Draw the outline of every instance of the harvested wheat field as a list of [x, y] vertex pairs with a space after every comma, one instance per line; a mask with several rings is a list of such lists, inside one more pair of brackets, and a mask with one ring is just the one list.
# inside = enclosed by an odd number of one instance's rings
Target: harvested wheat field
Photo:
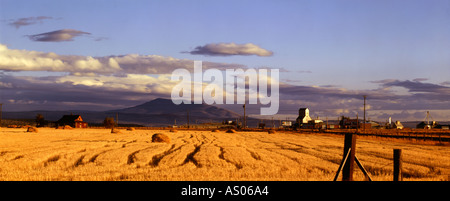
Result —
[[[39, 133], [28, 133], [26, 129], [10, 128], [3, 128], [0, 132], [0, 180], [302, 180], [332, 180], [342, 158], [344, 136], [315, 134], [287, 133], [279, 131], [274, 134], [263, 132], [238, 132], [234, 133], [203, 131], [187, 131], [169, 132], [169, 130], [140, 130], [128, 131], [124, 129], [119, 133], [111, 133], [111, 129], [78, 129], [66, 130], [47, 128], [39, 128]], [[366, 138], [358, 138], [356, 154], [374, 180], [392, 180], [392, 152], [394, 148], [403, 148], [403, 166], [404, 180], [448, 180], [450, 172], [450, 149], [449, 145], [415, 144], [408, 142], [384, 141]], [[171, 142], [152, 142], [152, 135], [158, 132], [169, 137]], [[359, 169], [355, 169], [355, 180], [365, 180]]]

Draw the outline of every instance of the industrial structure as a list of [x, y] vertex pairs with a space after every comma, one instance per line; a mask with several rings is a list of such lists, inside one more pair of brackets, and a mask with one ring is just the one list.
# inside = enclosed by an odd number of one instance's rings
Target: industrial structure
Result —
[[403, 129], [404, 127], [400, 121], [395, 121], [394, 124], [393, 122], [391, 127], [395, 129]]
[[299, 115], [297, 119], [296, 120], [296, 121], [299, 125], [306, 124], [311, 120], [312, 120], [310, 116], [309, 115], [309, 109], [307, 108], [300, 108], [299, 111]]

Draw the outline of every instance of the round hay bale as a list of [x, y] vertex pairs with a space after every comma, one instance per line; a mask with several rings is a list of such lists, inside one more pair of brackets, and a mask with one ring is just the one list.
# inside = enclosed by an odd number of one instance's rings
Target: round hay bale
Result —
[[210, 132], [220, 132], [220, 130], [216, 129], [214, 129]]
[[272, 130], [268, 130], [268, 134], [275, 134], [277, 132], [275, 130], [271, 129]]
[[157, 134], [153, 134], [152, 137], [152, 142], [161, 142], [170, 143], [170, 138], [166, 135], [159, 133], [155, 133]]
[[28, 127], [27, 132], [33, 132], [38, 133], [38, 129], [35, 127]]
[[236, 130], [232, 129], [230, 129], [225, 132], [227, 133], [236, 133]]
[[111, 131], [111, 133], [121, 133], [121, 131], [120, 130], [116, 128], [112, 128]]
[[65, 129], [73, 129], [71, 126], [67, 125], [66, 125], [62, 128]]
[[133, 127], [129, 127], [128, 126], [127, 131], [134, 131], [136, 129]]
[[175, 129], [170, 129], [169, 133], [170, 132], [177, 133], [179, 131]]

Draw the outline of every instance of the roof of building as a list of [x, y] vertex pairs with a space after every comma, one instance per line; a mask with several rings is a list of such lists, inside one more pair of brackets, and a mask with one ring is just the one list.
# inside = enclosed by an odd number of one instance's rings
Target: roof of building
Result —
[[83, 121], [83, 120], [80, 115], [64, 115], [62, 118], [57, 121], [58, 123], [67, 122]]

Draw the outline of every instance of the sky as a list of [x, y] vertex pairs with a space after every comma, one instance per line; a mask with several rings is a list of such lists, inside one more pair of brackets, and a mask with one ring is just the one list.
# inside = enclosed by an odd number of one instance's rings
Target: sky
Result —
[[[163, 1], [87, 0], [75, 1], [37, 0], [33, 1], [11, 0], [0, 0], [0, 102], [4, 104], [4, 111], [47, 110], [107, 110], [128, 107], [143, 103], [159, 97], [168, 98], [174, 85], [169, 79], [172, 71], [181, 67], [192, 71], [194, 59], [203, 61], [203, 69], [280, 69], [280, 109], [277, 116], [294, 119], [298, 113], [298, 108], [309, 107], [313, 117], [336, 119], [339, 115], [351, 116], [362, 115], [363, 95], [367, 95], [367, 116], [374, 120], [384, 121], [390, 117], [396, 120], [423, 120], [428, 110], [436, 121], [450, 121], [450, 0], [301, 0], [263, 1], [249, 0], [239, 1], [173, 0]], [[217, 105], [241, 113], [240, 105]], [[257, 115], [260, 106], [249, 105], [248, 114]]]

